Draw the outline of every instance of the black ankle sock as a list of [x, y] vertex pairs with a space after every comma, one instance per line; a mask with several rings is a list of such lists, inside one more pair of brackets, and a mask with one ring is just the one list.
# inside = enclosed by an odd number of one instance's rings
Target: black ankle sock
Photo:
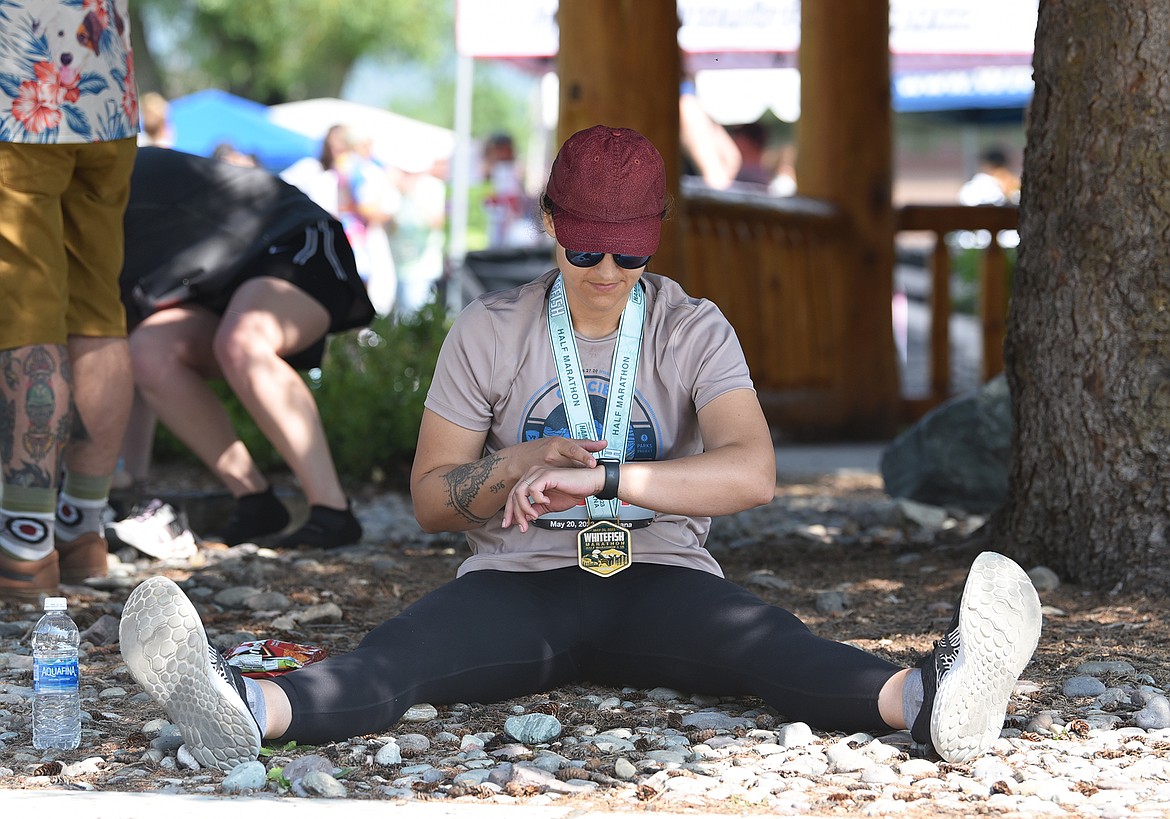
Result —
[[337, 509], [320, 505], [311, 505], [309, 513], [309, 520], [320, 522], [325, 526], [334, 527], [342, 526], [352, 517], [352, 513], [349, 507], [342, 509]]
[[259, 520], [269, 520], [276, 521], [283, 516], [287, 521], [288, 514], [282, 502], [277, 498], [273, 487], [269, 486], [265, 491], [240, 496], [237, 501], [238, 513], [252, 516]]
[[286, 506], [276, 497], [273, 487], [269, 486], [265, 491], [242, 496], [237, 499], [235, 511], [225, 525], [215, 535], [210, 535], [208, 539], [217, 540], [232, 545], [255, 538], [278, 533], [288, 525], [290, 518]]
[[350, 505], [343, 509], [337, 509], [320, 505], [312, 505], [306, 522], [296, 531], [282, 539], [278, 546], [289, 548], [314, 547], [327, 549], [359, 542], [363, 533], [361, 524], [353, 514]]

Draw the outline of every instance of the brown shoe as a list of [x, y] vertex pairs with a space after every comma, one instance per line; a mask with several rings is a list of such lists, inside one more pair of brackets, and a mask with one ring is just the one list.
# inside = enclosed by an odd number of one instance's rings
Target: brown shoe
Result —
[[38, 603], [42, 597], [56, 595], [59, 591], [59, 569], [57, 552], [53, 551], [38, 560], [19, 560], [0, 553], [0, 598], [10, 600]]
[[97, 532], [85, 533], [73, 541], [57, 542], [56, 547], [59, 557], [61, 582], [69, 584], [78, 584], [91, 577], [106, 577], [108, 570], [107, 556], [108, 552], [107, 540]]

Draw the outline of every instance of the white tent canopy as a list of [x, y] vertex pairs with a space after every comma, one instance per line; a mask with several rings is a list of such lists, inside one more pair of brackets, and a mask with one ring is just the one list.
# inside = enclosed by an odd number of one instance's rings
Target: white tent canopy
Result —
[[446, 160], [452, 156], [455, 145], [455, 134], [452, 130], [415, 120], [390, 111], [359, 103], [335, 98], [318, 98], [275, 105], [268, 108], [268, 118], [276, 124], [319, 141], [333, 125], [342, 124], [356, 132], [372, 137], [375, 156], [388, 165], [408, 168], [429, 165], [437, 160]]

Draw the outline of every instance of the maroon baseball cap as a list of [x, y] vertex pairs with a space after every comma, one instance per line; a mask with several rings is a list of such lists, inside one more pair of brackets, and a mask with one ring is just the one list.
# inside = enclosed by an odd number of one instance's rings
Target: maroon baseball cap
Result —
[[602, 252], [642, 256], [654, 254], [658, 247], [666, 195], [664, 162], [659, 152], [647, 138], [632, 129], [595, 126], [575, 133], [564, 143], [552, 165], [545, 193], [555, 206], [553, 218], [558, 244], [568, 249], [587, 252]]

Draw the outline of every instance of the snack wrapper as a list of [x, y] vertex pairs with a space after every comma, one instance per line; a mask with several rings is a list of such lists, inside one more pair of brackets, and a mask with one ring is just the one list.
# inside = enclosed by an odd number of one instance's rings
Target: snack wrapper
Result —
[[272, 678], [325, 658], [328, 653], [324, 648], [274, 639], [243, 642], [224, 655], [228, 663], [239, 670], [244, 676], [255, 678]]

